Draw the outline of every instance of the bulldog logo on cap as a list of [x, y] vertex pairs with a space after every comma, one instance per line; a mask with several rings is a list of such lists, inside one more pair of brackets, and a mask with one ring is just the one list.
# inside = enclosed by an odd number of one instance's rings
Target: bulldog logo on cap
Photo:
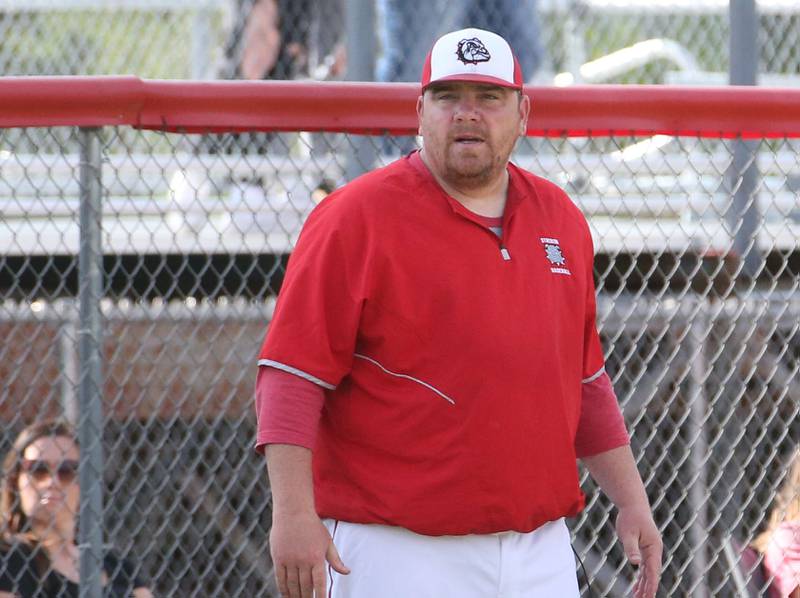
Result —
[[423, 91], [433, 83], [441, 81], [473, 82], [500, 86], [519, 90], [523, 90], [523, 79], [521, 70], [512, 50], [507, 41], [495, 33], [477, 28], [468, 28], [445, 34], [435, 42], [426, 58], [421, 79], [421, 87]]
[[464, 64], [471, 64], [476, 65], [481, 62], [487, 62], [492, 58], [482, 41], [476, 37], [468, 39], [463, 39], [458, 42], [456, 54], [458, 59]]

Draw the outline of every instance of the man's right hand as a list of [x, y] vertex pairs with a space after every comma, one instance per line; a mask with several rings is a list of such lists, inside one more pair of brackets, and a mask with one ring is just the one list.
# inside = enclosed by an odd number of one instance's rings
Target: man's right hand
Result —
[[326, 562], [339, 574], [347, 574], [351, 571], [343, 563], [326, 528], [315, 513], [302, 513], [288, 514], [275, 511], [273, 518], [273, 523], [270, 533], [270, 548], [278, 588], [283, 598], [324, 598], [326, 594], [327, 577]]
[[273, 499], [273, 524], [270, 533], [271, 552], [278, 588], [283, 598], [326, 598], [326, 562], [340, 574], [349, 574], [349, 570], [342, 562], [327, 530], [316, 513], [314, 502], [312, 476], [312, 454], [310, 448], [285, 444], [268, 444], [265, 450]]

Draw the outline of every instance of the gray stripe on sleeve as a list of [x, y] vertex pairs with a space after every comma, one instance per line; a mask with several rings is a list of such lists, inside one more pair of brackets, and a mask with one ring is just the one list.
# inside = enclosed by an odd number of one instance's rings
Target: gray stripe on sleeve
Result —
[[257, 365], [271, 367], [292, 374], [309, 381], [328, 390], [334, 390], [336, 387], [308, 373], [283, 363], [267, 359], [259, 359]]
[[591, 376], [582, 380], [582, 383], [586, 384], [591, 382], [595, 380], [600, 377], [604, 372], [605, 374], [605, 368], [604, 366], [594, 374]]

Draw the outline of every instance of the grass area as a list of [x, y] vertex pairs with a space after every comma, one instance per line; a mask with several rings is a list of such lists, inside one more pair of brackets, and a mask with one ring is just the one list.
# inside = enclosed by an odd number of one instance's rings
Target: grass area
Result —
[[[200, 12], [185, 10], [166, 11], [122, 10], [74, 10], [9, 12], [0, 14], [0, 63], [3, 75], [94, 75], [131, 74], [146, 78], [189, 78], [193, 76], [193, 62], [203, 65], [203, 71], [210, 74], [221, 52], [224, 39], [223, 14], [219, 11]], [[193, 39], [193, 31], [209, 31], [208, 37], [199, 40]], [[206, 28], [197, 27], [199, 19], [206, 19]]]

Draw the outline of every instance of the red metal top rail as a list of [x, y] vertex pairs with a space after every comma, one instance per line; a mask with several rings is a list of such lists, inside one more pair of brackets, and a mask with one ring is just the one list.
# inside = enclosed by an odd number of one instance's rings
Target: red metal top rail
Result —
[[[420, 88], [414, 84], [277, 81], [216, 81], [144, 80], [134, 76], [106, 77], [0, 77], [0, 128], [25, 127], [127, 125], [143, 129], [186, 132], [262, 130], [283, 131], [326, 131], [365, 134], [417, 134], [415, 104]], [[527, 134], [539, 136], [681, 135], [685, 136], [762, 138], [800, 137], [800, 90], [779, 88], [595, 85], [564, 87], [531, 87], [526, 90], [532, 99], [532, 115]]]

